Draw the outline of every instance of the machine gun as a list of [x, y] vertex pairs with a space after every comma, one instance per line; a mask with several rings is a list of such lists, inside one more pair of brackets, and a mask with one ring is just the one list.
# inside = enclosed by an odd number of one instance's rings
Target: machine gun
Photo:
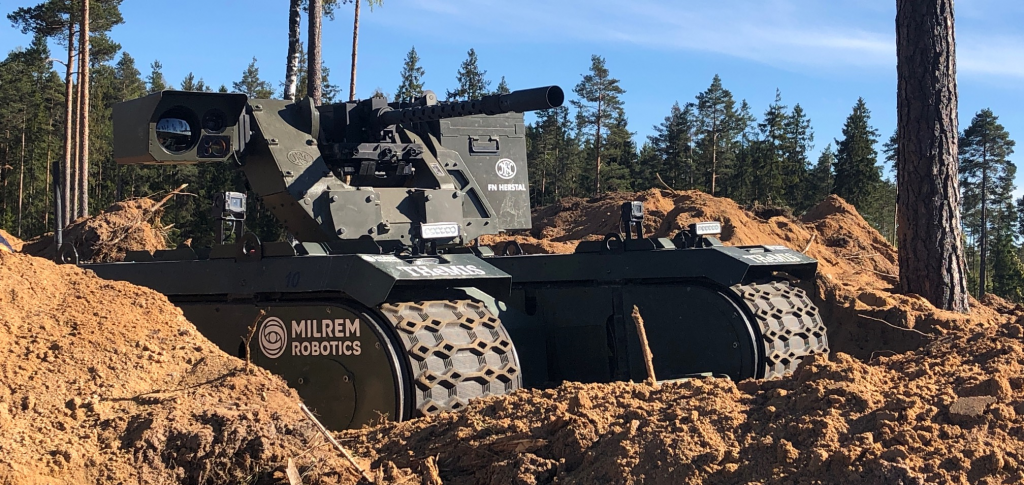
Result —
[[208, 247], [129, 253], [125, 263], [87, 265], [100, 276], [148, 286], [168, 296], [205, 336], [228, 352], [246, 354], [238, 339], [260, 317], [251, 350], [254, 362], [283, 376], [333, 429], [362, 426], [384, 415], [397, 420], [465, 407], [468, 399], [568, 380], [590, 382], [645, 379], [646, 371], [638, 334], [629, 319], [634, 304], [642, 310], [658, 377], [669, 379], [718, 374], [735, 379], [777, 377], [794, 368], [805, 356], [828, 352], [824, 325], [806, 293], [790, 281], [812, 279], [817, 261], [781, 246], [724, 247], [715, 237], [720, 224], [696, 224], [669, 239], [643, 235], [643, 206], [638, 202], [623, 205], [621, 224], [626, 231], [580, 243], [574, 254], [528, 255], [511, 243], [500, 255], [470, 242], [481, 235], [531, 227], [523, 111], [561, 106], [565, 94], [556, 85], [453, 103], [442, 103], [429, 91], [412, 103], [390, 103], [382, 97], [315, 107], [309, 99], [298, 101], [247, 99], [244, 95], [166, 91], [114, 106], [114, 156], [122, 164], [228, 163], [243, 171], [250, 190], [282, 222], [292, 241], [263, 242], [244, 229], [245, 193], [220, 194], [212, 213], [221, 223], [217, 241], [225, 242], [224, 223], [229, 224], [234, 240]]

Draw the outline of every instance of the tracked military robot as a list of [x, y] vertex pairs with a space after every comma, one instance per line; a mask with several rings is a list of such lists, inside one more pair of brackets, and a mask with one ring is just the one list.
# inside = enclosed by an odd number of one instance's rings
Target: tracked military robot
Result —
[[[645, 237], [641, 203], [623, 205], [620, 232], [579, 244], [574, 254], [532, 255], [509, 243], [494, 250], [473, 243], [480, 236], [531, 227], [523, 112], [561, 106], [564, 95], [558, 86], [550, 86], [454, 103], [439, 102], [430, 91], [413, 103], [390, 103], [382, 97], [315, 107], [312, 102], [251, 99], [239, 94], [163, 91], [114, 107], [114, 155], [119, 164], [227, 163], [243, 172], [250, 190], [282, 222], [290, 241], [263, 241], [244, 229], [246, 192], [219, 193], [212, 210], [221, 232], [214, 247], [129, 253], [125, 262], [85, 265], [101, 276], [147, 286], [166, 295], [204, 335], [231, 354], [245, 355], [244, 337], [255, 324], [250, 350], [254, 362], [282, 376], [335, 429], [359, 427], [384, 415], [395, 421], [465, 407], [469, 399], [569, 381], [600, 382], [646, 378], [640, 342], [629, 313], [635, 304], [641, 311], [659, 379], [676, 379], [699, 375], [719, 375], [736, 379], [777, 377], [794, 368], [803, 357], [828, 352], [825, 329], [814, 305], [794, 281], [813, 279], [817, 261], [781, 246], [725, 247], [715, 237], [722, 229], [714, 222], [693, 225], [670, 238]], [[65, 243], [59, 258], [74, 261], [74, 249]]]

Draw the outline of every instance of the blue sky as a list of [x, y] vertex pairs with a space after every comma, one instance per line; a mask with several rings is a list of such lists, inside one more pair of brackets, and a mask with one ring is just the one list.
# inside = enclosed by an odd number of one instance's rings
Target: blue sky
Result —
[[[440, 93], [455, 86], [455, 74], [468, 49], [474, 47], [493, 87], [503, 75], [513, 89], [557, 83], [569, 92], [589, 67], [591, 54], [603, 55], [613, 76], [620, 79], [631, 129], [640, 143], [667, 114], [673, 102], [685, 103], [708, 86], [716, 72], [737, 99], [746, 99], [759, 117], [781, 89], [784, 105], [802, 104], [815, 129], [815, 155], [841, 134], [842, 124], [859, 96], [864, 97], [883, 141], [895, 130], [895, 0], [628, 0], [384, 0], [384, 7], [362, 11], [357, 96], [367, 96], [376, 88], [394, 93], [405, 54], [415, 44], [426, 72], [426, 87]], [[238, 79], [253, 55], [258, 58], [262, 76], [276, 85], [283, 79], [287, 31], [287, 0], [176, 0], [172, 2], [126, 0], [122, 8], [126, 22], [110, 34], [134, 57], [145, 74], [151, 61], [160, 59], [167, 79], [176, 85], [190, 71], [216, 87]], [[960, 0], [956, 1], [961, 128], [982, 108], [991, 107], [1012, 136], [1024, 142], [1024, 7], [1021, 0]], [[343, 6], [336, 20], [324, 23], [324, 59], [332, 71], [332, 81], [347, 88], [351, 43], [351, 6]], [[0, 31], [0, 48], [5, 52], [30, 41], [4, 21]], [[0, 14], [36, 2], [2, 2]]]

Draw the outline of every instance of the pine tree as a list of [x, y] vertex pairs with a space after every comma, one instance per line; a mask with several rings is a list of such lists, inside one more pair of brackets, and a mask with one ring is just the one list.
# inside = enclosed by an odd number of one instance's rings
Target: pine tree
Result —
[[[134, 58], [124, 51], [114, 68], [109, 101], [110, 105], [143, 96], [147, 93], [147, 86], [141, 77], [141, 73], [136, 66]], [[114, 186], [107, 192], [112, 194], [111, 202], [141, 193], [137, 186], [142, 176], [142, 169], [136, 166], [115, 166], [116, 176], [112, 182]], [[106, 205], [101, 202], [101, 207]]]
[[151, 72], [147, 79], [149, 88], [148, 89], [149, 93], [159, 92], [168, 88], [162, 72], [162, 65], [157, 59], [150, 64]]
[[457, 76], [458, 87], [453, 91], [448, 91], [446, 96], [448, 101], [461, 101], [477, 99], [489, 94], [488, 89], [490, 82], [485, 79], [486, 71], [480, 70], [478, 64], [478, 59], [475, 50], [471, 48], [467, 53], [467, 58], [461, 65], [458, 71]]
[[180, 90], [185, 91], [197, 91], [196, 86], [196, 82], [194, 74], [191, 72], [189, 72], [180, 84]]
[[589, 149], [595, 161], [595, 169], [592, 178], [595, 196], [601, 194], [601, 160], [604, 149], [602, 145], [602, 127], [608, 128], [615, 119], [623, 115], [623, 104], [619, 97], [626, 92], [619, 85], [618, 79], [612, 78], [605, 64], [605, 59], [597, 55], [593, 55], [589, 74], [583, 75], [583, 79], [575, 86], [574, 91], [580, 99], [571, 101], [577, 111], [576, 127], [584, 134], [586, 142], [590, 143]]
[[[718, 191], [718, 180], [720, 175], [729, 173], [739, 145], [739, 138], [753, 118], [743, 110], [737, 111], [731, 92], [723, 87], [720, 77], [716, 74], [707, 90], [697, 95], [698, 148], [700, 169], [705, 174], [704, 189], [714, 196]], [[745, 101], [742, 106], [747, 107]]]
[[660, 185], [658, 178], [673, 189], [688, 190], [695, 188], [696, 170], [694, 156], [694, 134], [696, 123], [693, 103], [688, 103], [682, 108], [677, 101], [672, 107], [669, 114], [662, 123], [654, 127], [655, 134], [648, 137], [646, 156], [641, 155], [638, 167], [634, 174], [635, 182], [639, 189]]
[[330, 80], [330, 69], [325, 65], [321, 65], [321, 81], [322, 85], [321, 88], [322, 100], [327, 103], [332, 103], [337, 102], [342, 92], [340, 86], [332, 83]]
[[492, 94], [499, 94], [497, 95], [509, 94], [511, 91], [506, 81], [505, 76], [502, 76], [495, 90]]
[[420, 59], [414, 45], [407, 54], [401, 74], [401, 82], [397, 90], [394, 98], [396, 102], [410, 102], [423, 95], [423, 83], [422, 79], [425, 74], [424, 69], [419, 64]]
[[629, 131], [628, 122], [623, 111], [619, 111], [609, 126], [608, 133], [604, 143], [605, 159], [605, 165], [601, 175], [601, 186], [607, 191], [629, 191], [633, 189], [631, 172], [637, 170], [638, 150], [633, 138], [634, 133]]
[[781, 91], [777, 89], [775, 100], [767, 109], [762, 120], [758, 125], [761, 135], [759, 156], [754, 168], [758, 176], [759, 182], [755, 187], [755, 199], [770, 205], [785, 203], [784, 189], [786, 181], [783, 176], [786, 145], [787, 140], [786, 136], [787, 106], [782, 104]]
[[241, 79], [232, 85], [233, 91], [245, 94], [250, 98], [263, 99], [267, 99], [273, 96], [272, 85], [267, 81], [260, 79], [259, 72], [259, 68], [256, 66], [257, 60], [254, 56], [251, 62], [243, 73]]
[[[837, 148], [835, 168], [835, 193], [863, 211], [869, 204], [881, 181], [881, 175], [877, 162], [877, 153], [874, 147], [877, 142], [878, 132], [869, 125], [870, 113], [863, 98], [859, 98], [844, 126], [842, 140], [836, 140]], [[864, 214], [869, 221], [876, 225], [881, 221], [871, 218], [872, 214]]]
[[537, 121], [527, 127], [528, 154], [527, 158], [530, 162], [530, 178], [531, 200], [534, 205], [548, 204], [556, 201], [561, 197], [573, 193], [574, 182], [578, 177], [579, 144], [573, 135], [574, 129], [570, 120], [568, 107], [563, 106], [537, 112]]
[[123, 52], [115, 67], [115, 79], [117, 83], [115, 93], [121, 102], [146, 95], [146, 84], [142, 81], [140, 72], [136, 67], [134, 58], [126, 52]]
[[813, 204], [824, 200], [827, 196], [833, 192], [834, 176], [833, 168], [836, 162], [836, 156], [830, 143], [821, 153], [815, 165], [811, 170], [808, 176], [805, 184], [806, 190], [809, 196], [809, 201]]
[[1014, 243], [1013, 231], [1006, 228], [1013, 228], [1013, 221], [1015, 213], [1012, 204], [1000, 208], [994, 218], [996, 230], [993, 236], [992, 246], [992, 264], [991, 291], [999, 296], [1019, 303], [1024, 301], [1024, 265], [1020, 257], [1020, 249]]
[[988, 249], [991, 237], [989, 233], [992, 224], [990, 211], [992, 207], [1005, 208], [1012, 203], [1013, 179], [1016, 169], [1008, 157], [1012, 154], [1015, 143], [990, 109], [983, 109], [976, 114], [960, 139], [959, 163], [964, 221], [971, 226], [978, 238], [979, 264], [977, 297], [984, 296], [988, 282]]
[[814, 136], [810, 121], [800, 104], [796, 104], [785, 120], [784, 125], [783, 162], [782, 173], [785, 202], [800, 213], [818, 202], [801, 189], [806, 185], [810, 163], [808, 154], [813, 148]]

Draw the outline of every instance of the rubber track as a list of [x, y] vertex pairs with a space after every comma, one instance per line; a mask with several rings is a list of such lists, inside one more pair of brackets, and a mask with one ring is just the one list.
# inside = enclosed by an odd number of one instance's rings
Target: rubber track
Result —
[[815, 354], [828, 354], [828, 348], [826, 330], [817, 309], [804, 290], [793, 286], [789, 281], [763, 281], [745, 285], [736, 285], [731, 288], [741, 296], [756, 318], [759, 325], [766, 358], [764, 378], [778, 378], [794, 370], [802, 359]]
[[512, 341], [498, 318], [481, 303], [470, 300], [434, 300], [416, 302], [384, 303], [379, 309], [396, 328], [410, 365], [414, 392], [414, 418], [463, 408], [471, 398], [509, 393], [521, 387], [520, 365]]

